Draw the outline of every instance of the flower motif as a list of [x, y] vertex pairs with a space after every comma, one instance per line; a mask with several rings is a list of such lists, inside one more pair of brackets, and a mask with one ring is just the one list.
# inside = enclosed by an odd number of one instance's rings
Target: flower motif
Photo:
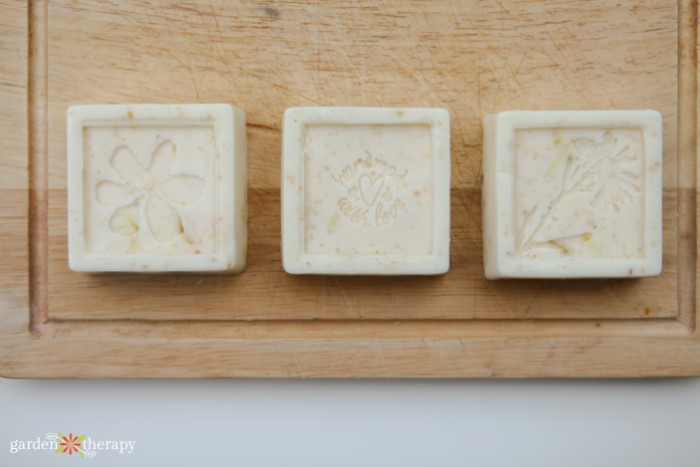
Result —
[[110, 164], [123, 183], [101, 180], [96, 187], [96, 198], [103, 206], [117, 207], [109, 222], [109, 227], [113, 232], [126, 236], [134, 235], [141, 229], [144, 217], [152, 235], [161, 243], [168, 242], [183, 233], [182, 219], [173, 205], [187, 205], [196, 203], [203, 194], [204, 180], [198, 176], [183, 174], [172, 174], [171, 170], [176, 158], [176, 147], [171, 141], [167, 140], [157, 146], [151, 156], [149, 166], [145, 168], [135, 156], [131, 149], [125, 145], [118, 146], [111, 155]]
[[[516, 236], [515, 246], [517, 254], [523, 254], [530, 248], [538, 245], [537, 236], [553, 219], [555, 211], [568, 196], [578, 193], [592, 193], [591, 205], [601, 210], [611, 206], [618, 214], [625, 203], [633, 200], [635, 195], [640, 192], [639, 180], [640, 176], [634, 172], [634, 163], [638, 160], [635, 154], [630, 154], [629, 145], [618, 149], [618, 141], [610, 131], [606, 131], [601, 142], [588, 138], [578, 138], [573, 140], [574, 154], [569, 154], [565, 163], [560, 192], [545, 206], [536, 206], [526, 214], [525, 219]], [[582, 234], [554, 239], [549, 241], [577, 238], [586, 241], [592, 236], [589, 231]]]
[[58, 451], [72, 455], [73, 453], [77, 453], [82, 452], [81, 447], [82, 442], [85, 437], [84, 435], [79, 437], [69, 433], [69, 436], [63, 436], [60, 440]]
[[592, 202], [592, 206], [600, 208], [613, 207], [617, 213], [624, 204], [633, 200], [636, 194], [640, 192], [639, 175], [632, 171], [637, 160], [635, 155], [630, 153], [629, 146], [618, 148], [618, 140], [612, 136], [611, 132], [606, 131], [601, 142], [586, 138], [577, 139], [573, 141], [574, 146], [582, 158], [586, 159], [590, 166], [589, 173], [594, 174], [598, 182]]

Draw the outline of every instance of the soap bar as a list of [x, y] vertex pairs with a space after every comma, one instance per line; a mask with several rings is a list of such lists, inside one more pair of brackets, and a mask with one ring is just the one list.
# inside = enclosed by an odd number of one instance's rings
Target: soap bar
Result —
[[68, 202], [69, 265], [72, 270], [90, 272], [109, 271], [152, 272], [179, 271], [220, 271], [239, 272], [244, 268], [246, 256], [246, 140], [244, 111], [225, 104], [194, 104], [190, 105], [82, 105], [70, 107], [67, 112]]
[[485, 274], [488, 279], [513, 278], [634, 277], [656, 275], [661, 272], [662, 258], [662, 125], [660, 113], [650, 110], [635, 111], [510, 111], [484, 117], [482, 214]]
[[404, 108], [303, 107], [287, 109], [284, 116], [281, 183], [282, 191], [282, 248], [284, 270], [294, 274], [441, 274], [449, 270], [450, 170], [449, 115], [446, 109]]

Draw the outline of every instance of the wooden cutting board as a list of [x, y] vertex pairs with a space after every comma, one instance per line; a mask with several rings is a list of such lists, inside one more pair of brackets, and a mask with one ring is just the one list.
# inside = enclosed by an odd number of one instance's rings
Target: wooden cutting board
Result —
[[[519, 2], [435, 1], [286, 2], [216, 1], [40, 1], [4, 1], [0, 16], [0, 121], [1, 311], [0, 374], [15, 377], [463, 377], [675, 376], [700, 374], [700, 341], [696, 333], [698, 217], [697, 72], [697, 2], [523, 1]], [[245, 109], [248, 117], [249, 229], [248, 269], [241, 275], [72, 274], [67, 267], [66, 176], [66, 106], [87, 103], [186, 103], [227, 102]], [[664, 119], [664, 273], [658, 277], [629, 280], [533, 280], [487, 281], [483, 277], [480, 199], [482, 115], [509, 109], [639, 109], [659, 109]], [[437, 277], [296, 277], [285, 274], [281, 267], [279, 187], [281, 116], [286, 107], [308, 105], [448, 107], [452, 121], [452, 237], [450, 273]]]

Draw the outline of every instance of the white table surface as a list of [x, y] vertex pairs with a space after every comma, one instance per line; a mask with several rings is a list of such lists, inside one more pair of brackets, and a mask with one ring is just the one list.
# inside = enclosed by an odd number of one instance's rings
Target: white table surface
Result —
[[[178, 466], [532, 466], [635, 466], [700, 466], [700, 379], [650, 380], [531, 380], [513, 381], [457, 380], [452, 381], [392, 380], [328, 381], [316, 380], [84, 381], [73, 380], [35, 381], [0, 379], [0, 440], [3, 444], [0, 466], [90, 465], [99, 466], [159, 465]], [[81, 433], [97, 440], [136, 440], [132, 455], [101, 451], [93, 459], [77, 459], [47, 451], [8, 452], [14, 439], [34, 439], [52, 431]]]

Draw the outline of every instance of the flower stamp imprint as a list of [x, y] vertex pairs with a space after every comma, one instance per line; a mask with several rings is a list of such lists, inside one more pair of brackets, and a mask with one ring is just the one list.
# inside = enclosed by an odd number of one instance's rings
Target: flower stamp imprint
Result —
[[367, 158], [360, 158], [343, 168], [337, 176], [333, 175], [333, 180], [346, 189], [345, 195], [340, 198], [337, 203], [342, 214], [353, 222], [363, 227], [378, 226], [389, 224], [408, 209], [399, 196], [400, 192], [405, 191], [408, 187], [406, 180], [408, 172], [400, 173], [396, 167], [367, 153]]
[[601, 212], [611, 211], [618, 215], [626, 204], [633, 201], [641, 192], [641, 176], [635, 168], [640, 156], [630, 149], [630, 145], [621, 145], [610, 131], [605, 131], [601, 142], [590, 138], [577, 138], [572, 140], [571, 145], [572, 149], [567, 156], [562, 173], [561, 184], [558, 194], [545, 205], [534, 206], [526, 215], [515, 239], [516, 254], [522, 255], [532, 248], [539, 247], [556, 246], [557, 242], [563, 240], [575, 240], [588, 241], [593, 236], [593, 232], [584, 232], [573, 237], [569, 235], [563, 237], [551, 239], [544, 243], [536, 241], [537, 235], [546, 227], [557, 224], [556, 211], [567, 198], [575, 194], [588, 195], [592, 207]]
[[110, 165], [123, 183], [100, 179], [95, 188], [95, 197], [102, 206], [116, 208], [109, 222], [109, 227], [112, 232], [125, 236], [136, 235], [145, 223], [155, 239], [164, 244], [184, 233], [181, 216], [175, 206], [194, 205], [203, 195], [205, 180], [197, 176], [186, 174], [172, 174], [171, 170], [176, 158], [176, 147], [169, 139], [160, 143], [151, 155], [148, 167], [144, 167], [127, 145], [121, 145], [116, 147], [110, 159]]

